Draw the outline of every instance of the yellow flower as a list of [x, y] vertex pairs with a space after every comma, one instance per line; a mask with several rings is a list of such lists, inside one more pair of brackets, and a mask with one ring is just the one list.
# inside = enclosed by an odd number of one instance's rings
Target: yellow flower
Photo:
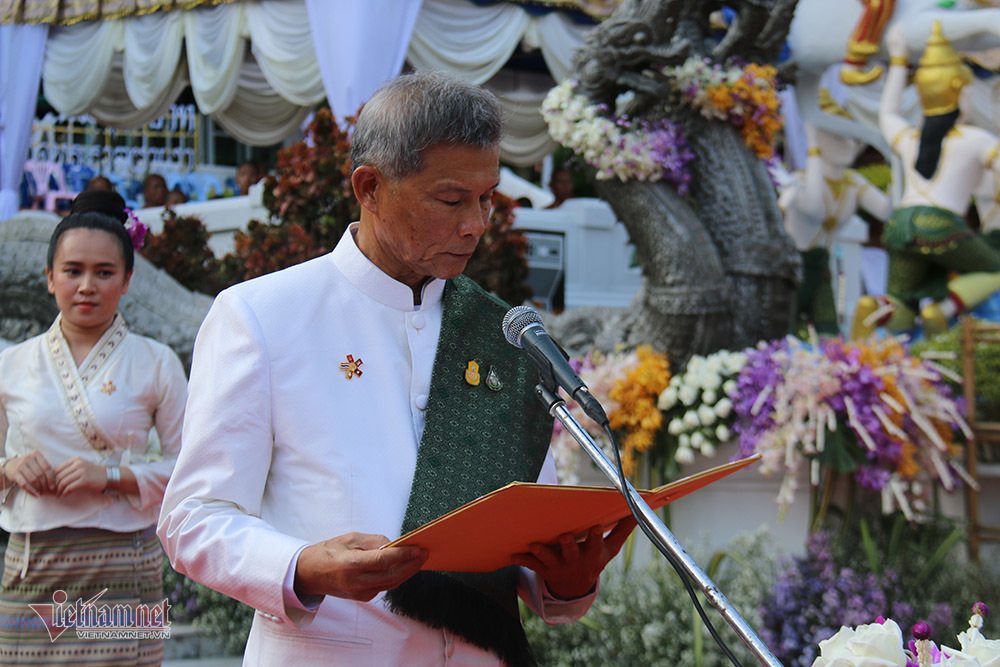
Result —
[[610, 393], [610, 398], [618, 402], [618, 407], [609, 414], [609, 421], [612, 429], [625, 431], [623, 446], [623, 465], [627, 474], [633, 473], [637, 463], [636, 452], [648, 451], [655, 442], [655, 435], [662, 426], [662, 414], [657, 406], [658, 395], [667, 387], [670, 377], [669, 366], [666, 356], [655, 352], [648, 346], [640, 346], [636, 351], [639, 362], [627, 375], [616, 382]]

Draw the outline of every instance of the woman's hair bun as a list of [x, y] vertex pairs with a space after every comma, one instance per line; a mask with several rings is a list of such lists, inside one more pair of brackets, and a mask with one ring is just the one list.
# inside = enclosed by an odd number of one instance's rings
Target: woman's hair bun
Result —
[[114, 191], [98, 190], [87, 190], [79, 194], [73, 201], [70, 213], [97, 212], [106, 214], [121, 221], [124, 226], [129, 217], [125, 211], [126, 204], [121, 195]]

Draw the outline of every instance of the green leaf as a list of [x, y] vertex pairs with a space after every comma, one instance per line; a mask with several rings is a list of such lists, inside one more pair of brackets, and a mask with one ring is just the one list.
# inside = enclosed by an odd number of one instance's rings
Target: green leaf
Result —
[[859, 465], [864, 463], [866, 459], [865, 453], [858, 444], [856, 436], [848, 427], [839, 423], [837, 428], [832, 434], [828, 431], [824, 451], [818, 457], [823, 465], [828, 466], [836, 472], [845, 473], [853, 472]]
[[904, 515], [900, 513], [896, 515], [891, 531], [888, 549], [887, 558], [892, 563], [898, 554], [898, 550], [900, 541], [907, 522]]
[[722, 562], [727, 556], [726, 552], [718, 551], [713, 554], [707, 568], [706, 573], [710, 578], [715, 578]]
[[877, 573], [880, 572], [878, 555], [878, 551], [874, 541], [872, 538], [868, 524], [866, 520], [862, 518], [860, 521], [860, 527], [862, 543], [862, 547], [872, 571]]
[[955, 528], [942, 542], [930, 557], [914, 581], [915, 584], [921, 584], [926, 578], [948, 554], [959, 540], [963, 538], [963, 531], [959, 528]]

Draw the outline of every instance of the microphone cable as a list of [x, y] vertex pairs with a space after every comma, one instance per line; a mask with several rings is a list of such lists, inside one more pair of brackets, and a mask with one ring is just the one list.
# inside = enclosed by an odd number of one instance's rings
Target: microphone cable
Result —
[[662, 554], [677, 573], [702, 621], [719, 647], [735, 667], [743, 667], [721, 637], [707, 616], [688, 577], [674, 557], [666, 547], [647, 525], [628, 489], [628, 482], [624, 472], [620, 454], [620, 447], [617, 439], [608, 422], [600, 424], [609, 437], [611, 441], [623, 496], [631, 513], [646, 536]]

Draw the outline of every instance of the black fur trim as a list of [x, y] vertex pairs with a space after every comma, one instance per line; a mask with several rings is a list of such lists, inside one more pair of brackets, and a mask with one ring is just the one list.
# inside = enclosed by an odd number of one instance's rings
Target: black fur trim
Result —
[[498, 601], [459, 579], [490, 577], [505, 574], [504, 570], [483, 575], [468, 573], [448, 573], [429, 571], [421, 571], [398, 587], [387, 592], [385, 598], [388, 608], [394, 613], [411, 618], [436, 629], [445, 629], [475, 645], [494, 653], [506, 664], [512, 667], [533, 667], [537, 664], [519, 618], [515, 597], [513, 614]]

